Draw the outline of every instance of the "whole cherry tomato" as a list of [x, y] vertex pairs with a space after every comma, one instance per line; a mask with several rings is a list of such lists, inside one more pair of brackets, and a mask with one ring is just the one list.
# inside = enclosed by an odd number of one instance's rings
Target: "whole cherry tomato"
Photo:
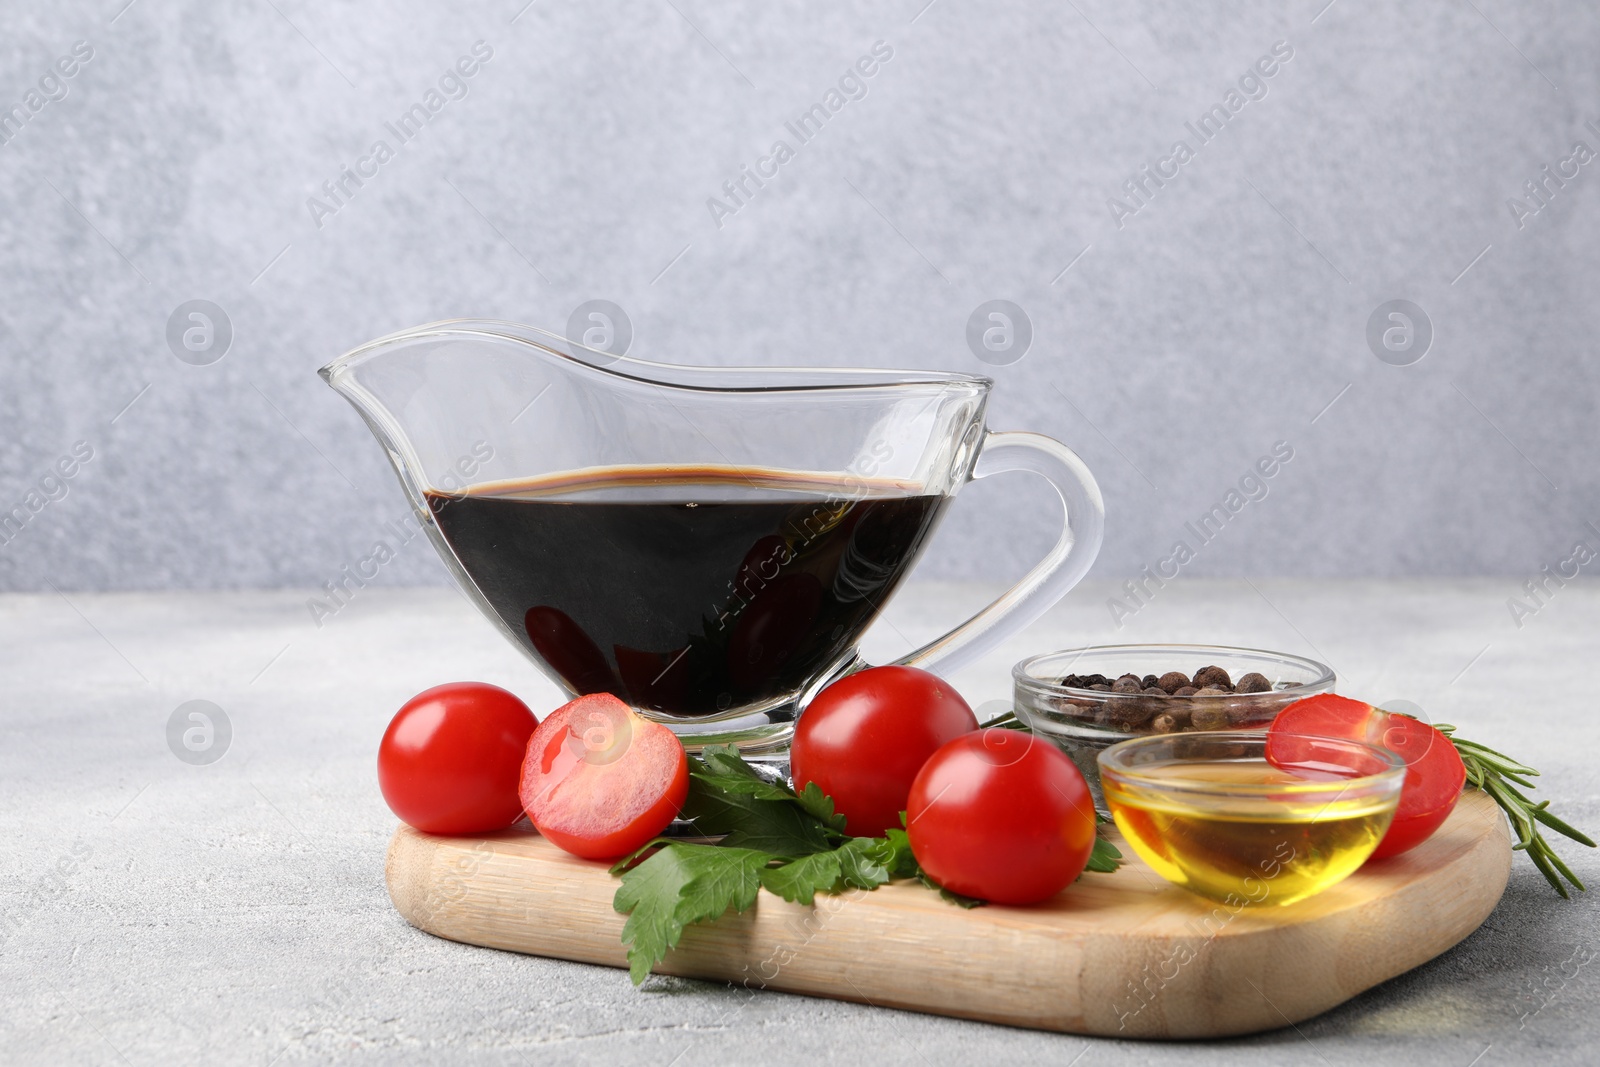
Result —
[[1294, 736], [1301, 735], [1354, 739], [1388, 748], [1406, 761], [1407, 767], [1395, 817], [1371, 857], [1381, 859], [1408, 851], [1431, 836], [1449, 816], [1460, 797], [1466, 778], [1465, 766], [1450, 739], [1426, 723], [1335, 694], [1322, 694], [1292, 703], [1271, 721], [1265, 755], [1269, 762], [1293, 762]]
[[687, 797], [689, 781], [687, 755], [670, 728], [642, 717], [614, 695], [603, 693], [582, 696], [550, 713], [527, 742], [520, 787], [521, 804], [540, 833], [566, 851], [589, 859], [616, 859], [635, 851], [660, 833], [678, 813]]
[[1050, 742], [1026, 732], [991, 728], [967, 734], [948, 743], [931, 756], [912, 785], [906, 826], [914, 856], [927, 875], [946, 890], [1000, 904], [1023, 905], [1051, 899], [1081, 874], [1093, 849], [1096, 821], [1093, 803], [1085, 781], [1070, 759]]
[[928, 672], [906, 666], [885, 666], [866, 669], [841, 679], [821, 691], [800, 715], [791, 748], [791, 767], [795, 788], [802, 790], [811, 781], [835, 801], [835, 810], [846, 817], [848, 834], [873, 838], [901, 825], [900, 813], [905, 811], [913, 780], [931, 755], [950, 740], [977, 729], [977, 720], [966, 701], [948, 683]]
[[381, 793], [395, 815], [418, 830], [440, 834], [468, 834], [502, 830], [522, 816], [518, 787], [522, 758], [538, 721], [525, 704], [510, 692], [486, 683], [462, 682], [437, 686], [417, 695], [404, 705], [389, 724], [379, 748], [378, 774]]

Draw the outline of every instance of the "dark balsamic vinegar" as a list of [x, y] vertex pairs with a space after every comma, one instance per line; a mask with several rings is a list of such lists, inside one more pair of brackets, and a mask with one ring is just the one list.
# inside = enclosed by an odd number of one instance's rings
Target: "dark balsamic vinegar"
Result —
[[428, 504], [447, 543], [484, 598], [529, 651], [578, 693], [613, 692], [634, 705], [681, 717], [713, 716], [741, 706], [758, 706], [797, 691], [850, 650], [919, 554], [949, 498], [884, 480], [844, 480], [755, 469], [639, 467], [480, 486], [454, 496], [428, 491]]

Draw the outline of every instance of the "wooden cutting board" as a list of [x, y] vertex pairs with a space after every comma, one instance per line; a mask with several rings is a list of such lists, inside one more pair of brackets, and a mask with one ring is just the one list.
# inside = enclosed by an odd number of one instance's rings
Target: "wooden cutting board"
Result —
[[[1164, 883], [1124, 847], [1129, 862], [1114, 875], [1088, 875], [1047, 904], [1025, 908], [990, 906], [964, 911], [918, 884], [898, 884], [832, 897], [818, 896], [815, 908], [791, 904], [764, 891], [750, 911], [690, 928], [658, 972], [1076, 1034], [1156, 1038], [1214, 1037], [1273, 1029], [1309, 1018], [1445, 952], [1475, 930], [1498, 904], [1507, 882], [1511, 859], [1509, 828], [1489, 797], [1470, 789], [1439, 833], [1410, 853], [1367, 868], [1327, 892], [1287, 907], [1229, 909]], [[604, 865], [570, 857], [532, 832], [513, 831], [473, 838], [431, 836], [401, 825], [389, 847], [386, 874], [393, 905], [412, 925], [438, 936], [470, 944], [625, 968], [620, 932], [625, 918], [611, 908], [617, 882]]]

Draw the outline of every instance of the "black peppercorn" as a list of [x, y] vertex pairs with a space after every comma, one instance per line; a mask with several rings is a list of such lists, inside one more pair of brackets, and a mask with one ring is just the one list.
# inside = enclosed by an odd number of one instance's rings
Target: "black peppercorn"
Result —
[[1176, 693], [1181, 688], [1191, 685], [1189, 677], [1181, 672], [1172, 671], [1162, 675], [1155, 683], [1168, 694]]
[[[1192, 713], [1191, 720], [1194, 727], [1198, 730], [1213, 730], [1220, 729], [1228, 725], [1228, 718], [1225, 708], [1218, 706], [1212, 706], [1208, 704], [1195, 707]], [[1199, 695], [1213, 695], [1203, 689]], [[1213, 691], [1215, 695], [1224, 695], [1219, 692]]]
[[1157, 707], [1153, 702], [1144, 700], [1133, 700], [1126, 699], [1115, 702], [1111, 710], [1111, 721], [1117, 727], [1126, 731], [1131, 731], [1148, 723], [1156, 715]]
[[1249, 702], [1225, 702], [1229, 705], [1225, 710], [1230, 725], [1237, 726], [1253, 725], [1270, 721], [1270, 713], [1263, 717], [1261, 709], [1251, 706]]
[[1242, 676], [1235, 685], [1234, 692], [1239, 693], [1247, 693], [1266, 692], [1272, 690], [1272, 684], [1265, 676], [1258, 672], [1251, 672]]

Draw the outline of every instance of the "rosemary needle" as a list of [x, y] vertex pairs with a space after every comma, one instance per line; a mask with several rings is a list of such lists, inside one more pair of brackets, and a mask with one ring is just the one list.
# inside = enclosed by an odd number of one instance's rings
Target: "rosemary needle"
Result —
[[1436, 723], [1434, 727], [1449, 738], [1463, 761], [1469, 782], [1490, 796], [1506, 814], [1517, 837], [1512, 849], [1524, 851], [1562, 898], [1570, 899], [1566, 883], [1583, 892], [1587, 888], [1555, 852], [1540, 830], [1541, 825], [1588, 847], [1596, 847], [1594, 840], [1548, 811], [1548, 801], [1534, 802], [1520, 790], [1536, 788], [1529, 779], [1540, 776], [1538, 771], [1487, 746], [1455, 736], [1456, 726]]

